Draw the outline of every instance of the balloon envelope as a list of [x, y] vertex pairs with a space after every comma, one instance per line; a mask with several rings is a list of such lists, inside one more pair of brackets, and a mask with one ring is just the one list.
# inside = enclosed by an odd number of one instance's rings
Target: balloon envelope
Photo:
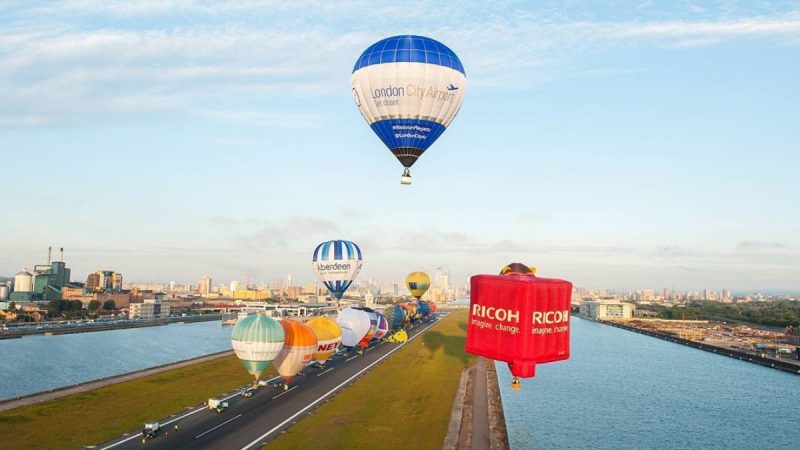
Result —
[[370, 322], [370, 326], [367, 332], [358, 344], [362, 349], [365, 347], [374, 336], [377, 330], [378, 324], [378, 320], [377, 313], [373, 310], [369, 308], [353, 308], [359, 310], [366, 312], [369, 318]]
[[405, 315], [402, 308], [397, 305], [393, 305], [384, 309], [383, 314], [385, 316], [391, 330], [395, 330], [401, 328], [405, 321]]
[[361, 114], [373, 130], [405, 168], [409, 168], [434, 143], [450, 124], [460, 109], [467, 83], [464, 68], [458, 56], [449, 48], [436, 40], [422, 36], [402, 35], [384, 39], [367, 48], [355, 63], [351, 80], [354, 100]]
[[377, 327], [374, 335], [373, 336], [373, 340], [379, 340], [383, 338], [388, 334], [389, 330], [389, 325], [387, 320], [385, 316], [379, 312], [375, 312], [377, 319]]
[[406, 303], [402, 306], [406, 310], [407, 318], [407, 322], [410, 321], [414, 321], [416, 318], [417, 309], [415, 304], [413, 303]]
[[292, 377], [300, 372], [312, 359], [317, 347], [317, 337], [313, 330], [308, 326], [301, 322], [289, 319], [279, 321], [284, 331], [285, 337], [284, 346], [275, 358], [273, 362], [277, 372], [289, 383]]
[[333, 296], [339, 300], [355, 279], [362, 267], [362, 254], [360, 249], [355, 243], [345, 240], [331, 240], [319, 244], [314, 251], [312, 259], [312, 267], [316, 275], [328, 289]]
[[232, 346], [237, 356], [249, 373], [257, 379], [275, 358], [284, 346], [285, 335], [283, 327], [274, 319], [260, 315], [246, 317], [238, 321], [232, 332]]
[[428, 302], [426, 301], [419, 301], [418, 306], [418, 315], [422, 317], [427, 317], [430, 313], [430, 307]]
[[332, 319], [326, 316], [319, 316], [311, 319], [306, 323], [316, 334], [318, 343], [316, 352], [314, 354], [314, 358], [318, 361], [322, 363], [326, 362], [337, 350], [342, 339], [342, 331], [338, 324]]
[[364, 311], [348, 307], [339, 312], [336, 321], [342, 331], [342, 345], [346, 347], [356, 347], [359, 343], [370, 330], [371, 323], [369, 315]]
[[428, 274], [424, 272], [411, 272], [406, 278], [406, 285], [410, 293], [418, 300], [426, 293], [430, 285], [430, 278]]
[[387, 341], [400, 343], [405, 342], [408, 340], [408, 336], [406, 331], [401, 329], [390, 335]]

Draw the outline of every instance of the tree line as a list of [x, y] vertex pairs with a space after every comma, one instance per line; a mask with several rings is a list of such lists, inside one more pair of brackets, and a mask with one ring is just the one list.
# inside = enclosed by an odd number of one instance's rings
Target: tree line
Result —
[[[52, 300], [48, 303], [47, 310], [48, 317], [71, 316], [71, 317], [83, 315], [87, 312], [83, 308], [83, 303], [79, 300]], [[88, 303], [88, 312], [97, 313], [101, 308], [105, 311], [110, 311], [116, 309], [115, 303], [112, 299], [101, 303], [99, 300], [93, 300]]]

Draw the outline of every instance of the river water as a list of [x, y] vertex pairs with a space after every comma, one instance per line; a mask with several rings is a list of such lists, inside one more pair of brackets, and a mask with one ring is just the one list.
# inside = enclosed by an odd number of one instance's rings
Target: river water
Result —
[[0, 400], [142, 369], [214, 353], [231, 348], [230, 338], [232, 327], [222, 327], [220, 321], [205, 322], [94, 332], [50, 336], [38, 335], [14, 339], [0, 340], [0, 354], [3, 358], [0, 366]]
[[510, 385], [511, 376], [505, 363], [497, 363], [499, 381], [509, 436], [512, 449], [566, 449], [570, 448], [617, 449], [657, 448], [662, 449], [732, 449], [777, 449], [800, 448], [800, 377], [786, 373], [627, 331], [573, 317], [570, 360], [537, 366], [536, 378], [523, 380], [522, 391], [511, 391]]

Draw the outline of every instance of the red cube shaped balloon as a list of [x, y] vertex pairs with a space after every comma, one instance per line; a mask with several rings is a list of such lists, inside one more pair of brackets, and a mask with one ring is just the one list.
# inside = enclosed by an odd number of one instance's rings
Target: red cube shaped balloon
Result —
[[[512, 264], [504, 268], [505, 275], [478, 275], [471, 277], [471, 298], [465, 350], [473, 354], [501, 361], [507, 362], [514, 378], [512, 388], [519, 389], [519, 377], [534, 377], [535, 365], [569, 358], [570, 302], [573, 284], [565, 280], [536, 277], [534, 271], [520, 264]], [[516, 270], [513, 266], [525, 267], [526, 271]]]

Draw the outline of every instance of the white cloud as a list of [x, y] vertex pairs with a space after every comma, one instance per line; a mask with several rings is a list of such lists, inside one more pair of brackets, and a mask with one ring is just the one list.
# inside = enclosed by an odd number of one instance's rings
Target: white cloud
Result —
[[[800, 35], [800, 14], [796, 11], [745, 13], [702, 14], [702, 20], [652, 19], [597, 20], [583, 15], [574, 18], [560, 11], [530, 12], [525, 5], [500, 3], [490, 11], [480, 4], [445, 4], [425, 0], [412, 6], [392, 4], [377, 5], [364, 1], [331, 4], [327, 2], [232, 1], [226, 2], [181, 0], [109, 2], [94, 0], [76, 0], [50, 4], [14, 3], [6, 6], [0, 29], [0, 95], [5, 101], [0, 107], [0, 127], [37, 126], [90, 118], [98, 114], [161, 111], [189, 114], [198, 109], [205, 118], [263, 123], [278, 127], [295, 126], [295, 120], [269, 120], [285, 111], [270, 106], [264, 99], [273, 97], [334, 95], [346, 88], [349, 72], [361, 49], [383, 35], [409, 31], [394, 21], [400, 15], [422, 33], [436, 36], [458, 51], [464, 61], [473, 86], [512, 86], [516, 89], [553, 79], [580, 76], [614, 76], [648, 69], [632, 67], [573, 67], [582, 54], [621, 47], [651, 46], [675, 49], [708, 46], [730, 41], [759, 39], [797, 46]], [[257, 106], [235, 114], [213, 104], [221, 98], [239, 106], [242, 100], [256, 100]]]

